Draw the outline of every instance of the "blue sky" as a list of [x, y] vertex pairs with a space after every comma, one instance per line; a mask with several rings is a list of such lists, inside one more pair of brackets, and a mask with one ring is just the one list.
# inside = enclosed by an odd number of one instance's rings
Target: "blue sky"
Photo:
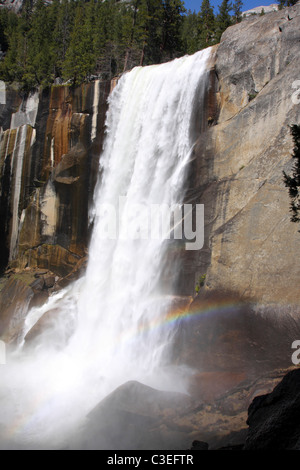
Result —
[[[278, 2], [275, 0], [243, 0], [243, 11], [245, 11], [258, 6], [267, 6], [271, 4], [275, 4]], [[194, 11], [198, 12], [200, 8], [202, 1], [203, 0], [184, 0], [184, 3], [187, 10], [189, 9], [192, 11], [196, 10]], [[214, 7], [214, 11], [215, 15], [219, 10], [217, 6], [221, 4], [222, 0], [211, 0], [211, 3]]]

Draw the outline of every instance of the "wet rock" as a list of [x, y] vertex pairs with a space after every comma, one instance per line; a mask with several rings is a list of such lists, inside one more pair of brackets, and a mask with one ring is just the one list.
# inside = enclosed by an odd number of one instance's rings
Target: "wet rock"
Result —
[[29, 304], [34, 296], [34, 292], [32, 288], [20, 279], [11, 276], [5, 284], [0, 293], [0, 336], [2, 340], [8, 343], [17, 340], [22, 331], [22, 330], [27, 313]]
[[208, 450], [209, 446], [208, 443], [202, 441], [195, 440], [192, 444], [191, 450]]
[[46, 331], [53, 326], [59, 314], [59, 310], [57, 309], [52, 309], [43, 315], [29, 331], [26, 335], [24, 339], [25, 339], [25, 343], [27, 344], [35, 340], [40, 336]]
[[259, 306], [245, 298], [241, 298], [236, 295], [224, 292], [209, 291], [200, 293], [194, 300], [183, 316], [177, 331], [174, 343], [173, 356], [177, 364], [185, 364], [195, 370], [190, 382], [190, 392], [196, 397], [200, 396], [208, 400], [216, 398], [245, 380], [254, 378], [277, 368], [286, 368], [291, 366], [291, 345], [295, 338], [300, 337], [300, 328], [299, 311], [291, 309], [284, 312], [275, 312], [273, 308], [261, 310]]
[[165, 449], [188, 448], [189, 437], [183, 424], [174, 424], [175, 420], [183, 415], [191, 404], [190, 398], [185, 394], [161, 391], [152, 388], [135, 381], [130, 381], [119, 387], [104, 399], [90, 413], [87, 418], [87, 422], [82, 431], [74, 440], [72, 447], [91, 449]]
[[256, 395], [271, 392], [288, 371], [279, 369], [244, 382], [235, 386], [221, 396], [207, 403], [186, 395], [159, 391], [134, 381], [124, 383], [98, 404], [90, 413], [80, 432], [76, 433], [69, 445], [69, 448], [86, 449], [190, 449], [195, 441], [207, 443], [210, 450], [225, 448], [229, 450], [241, 450], [245, 443], [248, 430], [247, 421], [247, 410]]
[[53, 349], [63, 349], [74, 332], [75, 324], [75, 319], [70, 312], [63, 312], [58, 308], [53, 308], [44, 313], [34, 325], [27, 333], [24, 338], [25, 342], [25, 348], [30, 348], [38, 346], [40, 344], [47, 345], [48, 348]]
[[[1, 96], [5, 93], [5, 99], [0, 105], [1, 125], [3, 129], [0, 145], [0, 182], [1, 186], [0, 213], [2, 222], [0, 230], [0, 267], [5, 268], [9, 258], [15, 268], [58, 266], [57, 274], [65, 276], [71, 271], [79, 258], [85, 256], [90, 234], [88, 219], [88, 212], [98, 172], [99, 155], [102, 146], [107, 99], [110, 87], [110, 82], [97, 82], [74, 88], [67, 86], [53, 86], [51, 90], [41, 90], [23, 100], [18, 88], [7, 84]], [[24, 148], [24, 153], [20, 157], [23, 161], [23, 172], [17, 185], [20, 190], [19, 207], [12, 208], [16, 198], [12, 197], [14, 190], [15, 169], [9, 167], [12, 152]], [[58, 248], [43, 250], [41, 266], [38, 261], [40, 247], [51, 245]], [[94, 103], [95, 86], [99, 87], [99, 103]], [[14, 249], [13, 257], [9, 252], [9, 248], [13, 243]], [[19, 226], [16, 214], [22, 216]], [[13, 230], [11, 217], [15, 213]], [[71, 261], [72, 255], [76, 258], [75, 263]], [[20, 135], [24, 137], [19, 146]], [[61, 257], [63, 249], [66, 256]], [[49, 256], [47, 261], [43, 256]], [[61, 261], [64, 266], [60, 269]]]
[[37, 268], [45, 268], [50, 271], [57, 275], [62, 276], [67, 276], [75, 267], [80, 259], [80, 256], [64, 248], [59, 245], [41, 245], [31, 249], [29, 249], [19, 258], [18, 263], [19, 265], [26, 264], [27, 259], [30, 258], [31, 264], [32, 269]]
[[44, 280], [44, 284], [47, 289], [53, 287], [55, 283], [55, 276], [45, 276]]
[[248, 418], [247, 423], [249, 427], [244, 450], [300, 450], [300, 369], [289, 371], [271, 393], [265, 395], [257, 396], [251, 404], [248, 410]]
[[80, 165], [82, 161], [86, 156], [86, 150], [82, 144], [78, 144], [72, 148], [69, 153], [62, 156], [61, 160], [54, 170], [53, 174], [53, 178], [56, 182], [64, 184], [71, 184], [77, 181], [80, 177]]
[[38, 278], [30, 284], [30, 287], [35, 291], [40, 291], [44, 288], [45, 282], [43, 278], [41, 277]]
[[34, 275], [35, 278], [39, 278], [39, 277], [44, 275], [47, 274], [47, 271], [40, 271], [42, 272], [38, 271], [40, 272], [35, 272]]

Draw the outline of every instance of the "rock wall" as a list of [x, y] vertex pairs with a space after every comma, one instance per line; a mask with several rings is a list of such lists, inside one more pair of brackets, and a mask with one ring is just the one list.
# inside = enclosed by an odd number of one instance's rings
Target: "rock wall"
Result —
[[[154, 418], [155, 429], [165, 430], [164, 438], [168, 444], [175, 438], [186, 445], [194, 439], [204, 439], [216, 446], [246, 430], [246, 411], [253, 398], [262, 393], [270, 392], [285, 372], [285, 368], [291, 367], [292, 341], [300, 337], [300, 316], [299, 265], [297, 261], [300, 239], [297, 226], [290, 222], [288, 192], [284, 185], [282, 171], [290, 172], [293, 144], [288, 125], [300, 123], [300, 105], [295, 97], [294, 81], [300, 80], [300, 4], [293, 7], [260, 17], [251, 17], [225, 31], [212, 61], [209, 86], [204, 113], [207, 125], [199, 130], [195, 113], [195, 132], [198, 136], [187, 186], [186, 201], [205, 204], [205, 245], [201, 251], [184, 251], [177, 294], [186, 295], [186, 300], [178, 295], [178, 310], [184, 313], [175, 342], [173, 358], [175, 363], [188, 365], [193, 372], [188, 387], [191, 400], [197, 400], [181, 416], [170, 417], [169, 411], [162, 414], [162, 424]], [[23, 99], [13, 87], [0, 88], [0, 173], [1, 183], [0, 206], [0, 256], [2, 270], [9, 264], [24, 271], [0, 281], [0, 337], [7, 342], [16, 341], [29, 306], [42, 303], [54, 286], [58, 275], [72, 280], [72, 273], [84, 265], [89, 237], [88, 211], [97, 174], [110, 83], [95, 82], [75, 89], [65, 86], [53, 87], [50, 93], [41, 91]], [[206, 273], [205, 285], [194, 300], [195, 282]], [[50, 319], [45, 317], [29, 334], [33, 339]], [[110, 404], [116, 416], [125, 412], [112, 399]], [[131, 406], [129, 416], [140, 415], [138, 407]], [[97, 415], [91, 426], [93, 433], [99, 424]], [[144, 395], [144, 391], [134, 386], [134, 393]], [[133, 384], [128, 384], [129, 398], [133, 388]], [[141, 419], [142, 428], [148, 429]]]
[[[186, 200], [205, 204], [205, 247], [197, 252], [185, 252], [178, 290], [178, 294], [193, 295], [198, 277], [206, 273], [206, 290], [229, 291], [266, 304], [298, 305], [300, 298], [300, 292], [297, 288], [300, 268], [294, 261], [294, 254], [299, 252], [300, 239], [297, 226], [290, 222], [288, 193], [283, 183], [282, 170], [289, 171], [292, 164], [291, 154], [293, 145], [288, 126], [293, 123], [299, 123], [299, 104], [295, 104], [293, 83], [300, 77], [299, 56], [299, 5], [260, 17], [251, 17], [228, 29], [216, 49], [211, 68], [211, 77], [205, 112], [207, 128], [197, 129], [197, 112], [195, 116], [195, 131], [200, 135], [194, 153], [194, 159], [187, 188]], [[86, 253], [89, 235], [88, 210], [95, 183], [103, 133], [107, 97], [111, 84], [96, 82], [73, 89], [68, 86], [54, 86], [50, 92], [37, 92], [24, 99], [11, 86], [1, 91], [0, 116], [2, 128], [0, 140], [0, 174], [1, 182], [0, 211], [2, 224], [0, 230], [0, 257], [2, 270], [9, 264], [13, 267], [36, 267], [49, 269], [61, 276], [67, 276]]]
[[0, 146], [0, 172], [1, 184], [0, 207], [1, 220], [0, 239], [1, 251], [0, 255], [2, 271], [8, 264], [15, 268], [36, 267], [49, 269], [61, 276], [67, 276], [86, 254], [89, 236], [88, 210], [91, 203], [98, 170], [99, 157], [102, 145], [107, 99], [110, 89], [110, 83], [96, 81], [74, 89], [68, 86], [53, 86], [51, 92], [37, 91], [29, 96], [22, 98], [18, 90], [8, 87], [1, 93], [0, 114], [1, 123]]
[[288, 125], [300, 123], [300, 104], [296, 104], [294, 82], [300, 79], [300, 4], [293, 7], [260, 17], [252, 17], [226, 30], [216, 53], [215, 71], [217, 83], [215, 99], [219, 109], [217, 121], [202, 134], [197, 142], [187, 197], [205, 205], [205, 246], [201, 251], [184, 254], [184, 266], [180, 284], [183, 294], [190, 294], [199, 276], [206, 274], [206, 291], [230, 291], [264, 305], [291, 306], [299, 310], [300, 292], [298, 286], [300, 275], [299, 263], [294, 262], [300, 247], [299, 226], [290, 222], [288, 191], [283, 182], [282, 171], [290, 171], [292, 164], [291, 156], [293, 144]]

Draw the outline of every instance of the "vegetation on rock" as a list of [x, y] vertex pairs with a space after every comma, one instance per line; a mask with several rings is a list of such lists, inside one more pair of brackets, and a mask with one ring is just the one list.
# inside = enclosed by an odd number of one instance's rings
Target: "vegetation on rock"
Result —
[[283, 171], [285, 185], [288, 187], [290, 199], [291, 200], [290, 204], [291, 220], [293, 222], [300, 222], [300, 125], [291, 125], [291, 133], [293, 137], [294, 143], [293, 158], [295, 159], [294, 164], [292, 170], [292, 176], [288, 175]]
[[278, 3], [277, 1], [279, 8], [280, 9], [281, 9], [285, 7], [289, 7], [294, 5], [296, 4], [298, 0], [278, 0]]
[[25, 0], [21, 12], [16, 13], [5, 8], [0, 9], [0, 79], [10, 82], [16, 81], [21, 83], [26, 91], [38, 86], [48, 86], [55, 83], [55, 79], [60, 78], [73, 84], [78, 84], [96, 77], [104, 79], [109, 79], [137, 65], [145, 65], [164, 62], [186, 54], [190, 54], [219, 42], [223, 32], [227, 27], [241, 19], [241, 0], [235, 0], [233, 6], [228, 0], [224, 0], [219, 8], [219, 13], [215, 15], [210, 0], [203, 0], [199, 13], [186, 11], [183, 0], [132, 0], [128, 2], [122, 2], [115, 0], [53, 0], [49, 5], [42, 0]]

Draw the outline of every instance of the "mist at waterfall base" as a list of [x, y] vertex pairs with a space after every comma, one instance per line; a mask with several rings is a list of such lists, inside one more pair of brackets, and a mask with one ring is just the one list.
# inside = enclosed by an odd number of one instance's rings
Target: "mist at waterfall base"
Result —
[[[94, 206], [92, 210], [93, 230], [86, 273], [82, 278], [50, 297], [47, 303], [41, 307], [32, 309], [27, 316], [21, 340], [16, 350], [9, 350], [6, 366], [1, 366], [0, 400], [1, 448], [65, 448], [71, 435], [84, 421], [87, 415], [100, 401], [117, 387], [132, 379], [161, 390], [185, 392], [185, 377], [188, 372], [185, 368], [172, 366], [168, 353], [177, 324], [166, 320], [172, 306], [171, 285], [165, 293], [163, 279], [174, 276], [179, 268], [167, 253], [171, 243], [161, 239], [100, 239], [99, 234], [105, 221], [97, 209], [106, 203], [116, 205], [120, 197], [126, 197], [126, 203], [157, 204], [173, 204], [182, 202], [187, 171], [195, 138], [193, 118], [203, 98], [208, 76], [206, 64], [211, 53], [209, 49], [161, 65], [138, 67], [123, 75], [110, 97], [106, 121], [106, 136], [100, 160], [99, 178], [94, 195]], [[43, 314], [54, 311], [54, 333], [44, 332], [33, 345], [24, 345], [25, 336]], [[121, 216], [120, 230], [133, 224], [135, 220], [124, 220], [125, 212]]]

